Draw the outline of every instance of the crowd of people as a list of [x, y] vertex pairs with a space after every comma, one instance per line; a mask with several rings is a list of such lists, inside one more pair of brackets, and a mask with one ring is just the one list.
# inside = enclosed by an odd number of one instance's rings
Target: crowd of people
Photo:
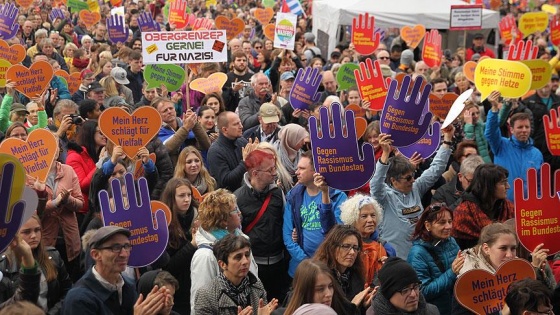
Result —
[[[535, 270], [536, 280], [523, 279], [510, 285], [501, 314], [560, 314], [560, 257], [550, 252], [545, 243], [525, 250], [515, 230], [513, 181], [517, 178], [527, 179], [527, 170], [549, 162], [553, 171], [560, 168], [560, 159], [548, 150], [542, 116], [560, 106], [559, 55], [546, 32], [531, 34], [540, 58], [549, 62], [553, 73], [549, 82], [526, 99], [506, 99], [496, 90], [484, 100], [462, 70], [466, 61], [478, 61], [481, 57], [502, 58], [503, 43], [489, 46], [483, 33], [470, 34], [467, 47], [443, 50], [441, 66], [430, 68], [421, 59], [420, 48], [409, 48], [395, 28], [388, 28], [373, 55], [363, 56], [356, 52], [348, 34], [341, 34], [334, 51], [326, 52], [311, 31], [313, 14], [329, 14], [325, 12], [311, 12], [310, 2], [302, 1], [305, 14], [299, 15], [294, 50], [276, 49], [255, 16], [260, 1], [187, 1], [193, 15], [211, 21], [219, 15], [242, 18], [246, 25], [242, 33], [227, 43], [228, 62], [198, 64], [191, 67], [186, 83], [222, 71], [228, 77], [221, 91], [206, 94], [183, 87], [170, 92], [164, 84], [154, 88], [145, 81], [139, 21], [149, 15], [164, 32], [177, 30], [166, 18], [170, 1], [124, 0], [124, 19], [131, 36], [125, 43], [111, 43], [105, 21], [118, 0], [100, 4], [101, 22], [88, 27], [77, 11], [58, 1], [43, 0], [28, 8], [19, 7], [19, 31], [6, 42], [25, 46], [24, 66], [46, 60], [56, 69], [79, 74], [81, 85], [72, 94], [63, 78], [54, 75], [45, 93], [31, 99], [18, 91], [10, 79], [0, 91], [0, 140], [15, 138], [25, 141], [32, 130], [47, 128], [57, 140], [56, 157], [45, 182], [28, 177], [28, 186], [36, 191], [39, 201], [36, 213], [22, 224], [9, 247], [0, 257], [0, 314], [259, 314], [471, 314], [454, 295], [454, 284], [461, 275], [475, 268], [494, 273], [501, 265], [516, 257], [527, 260]], [[462, 114], [442, 132], [441, 144], [433, 157], [419, 156], [405, 157], [393, 146], [394, 136], [380, 132], [380, 112], [372, 111], [355, 86], [340, 91], [336, 78], [341, 65], [358, 62], [376, 60], [385, 79], [401, 74], [424, 78], [437, 96], [475, 89]], [[353, 109], [369, 123], [359, 143], [371, 143], [375, 152], [375, 172], [369, 183], [352, 191], [335, 190], [315, 168], [307, 119], [334, 102]], [[170, 208], [169, 239], [165, 252], [154, 264], [141, 268], [127, 267], [132, 250], [130, 230], [115, 226], [104, 226], [98, 192], [111, 189], [111, 181], [118, 180], [124, 185], [126, 173], [142, 174], [147, 180], [150, 199], [161, 201]], [[157, 135], [129, 159], [123, 148], [104, 137], [97, 120], [104, 109], [118, 107], [130, 112], [147, 105], [156, 109], [163, 122]], [[299, 68], [314, 67], [322, 74], [319, 101], [304, 109], [293, 109], [288, 98]], [[527, 9], [510, 0], [499, 7], [500, 12], [518, 17]], [[281, 11], [282, 1], [273, 8]]]

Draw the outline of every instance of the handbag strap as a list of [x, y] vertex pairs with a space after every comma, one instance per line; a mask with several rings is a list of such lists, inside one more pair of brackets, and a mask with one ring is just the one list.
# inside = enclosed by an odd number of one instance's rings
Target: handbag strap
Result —
[[255, 218], [243, 231], [246, 234], [250, 233], [250, 232], [258, 222], [264, 213], [266, 209], [267, 208], [271, 198], [272, 192], [270, 192], [267, 196], [256, 217]]

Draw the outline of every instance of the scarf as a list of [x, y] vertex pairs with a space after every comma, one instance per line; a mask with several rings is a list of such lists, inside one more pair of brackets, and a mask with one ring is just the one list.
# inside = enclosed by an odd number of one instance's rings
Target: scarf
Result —
[[280, 158], [282, 163], [291, 175], [294, 176], [301, 153], [301, 150], [296, 150], [293, 148], [301, 142], [301, 141], [309, 136], [308, 132], [302, 127], [296, 124], [288, 124], [281, 129], [278, 135], [278, 139], [276, 143], [276, 147], [278, 148]]
[[207, 192], [208, 188], [208, 187], [207, 183], [203, 180], [202, 181], [202, 176], [199, 174], [196, 178], [194, 182], [192, 183], [191, 184], [195, 186], [201, 195], [203, 195]]
[[420, 294], [419, 298], [418, 307], [416, 311], [412, 312], [405, 312], [394, 307], [383, 295], [378, 293], [374, 298], [374, 301], [372, 301], [372, 305], [375, 314], [392, 315], [429, 315], [427, 308], [427, 304], [422, 294]]
[[218, 274], [218, 281], [220, 282], [222, 289], [237, 305], [242, 307], [243, 309], [250, 305], [250, 287], [249, 278], [246, 276], [237, 287], [227, 279], [223, 273]]
[[350, 268], [347, 268], [345, 272], [341, 273], [336, 269], [333, 269], [334, 274], [335, 274], [340, 285], [342, 289], [345, 294], [347, 293], [350, 287]]
[[88, 67], [90, 61], [88, 57], [88, 59], [72, 58], [72, 65], [81, 70], [87, 68], [87, 65]]

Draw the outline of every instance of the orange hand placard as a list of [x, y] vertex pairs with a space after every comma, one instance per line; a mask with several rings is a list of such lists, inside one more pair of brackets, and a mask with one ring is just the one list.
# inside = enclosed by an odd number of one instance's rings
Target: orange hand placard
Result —
[[400, 34], [402, 39], [404, 40], [410, 49], [413, 49], [417, 47], [424, 37], [426, 32], [425, 28], [423, 25], [419, 24], [413, 27], [409, 26], [405, 26], [401, 28]]
[[58, 155], [59, 146], [57, 140], [51, 131], [44, 129], [34, 129], [28, 136], [26, 141], [15, 138], [9, 138], [0, 143], [0, 153], [5, 153], [15, 156], [22, 164], [27, 174], [33, 178], [38, 178], [38, 181], [45, 182], [50, 170]]
[[6, 41], [0, 39], [0, 58], [9, 61], [12, 65], [17, 64], [24, 60], [26, 55], [26, 50], [24, 46], [20, 44], [15, 44], [10, 46]]
[[199, 78], [192, 81], [189, 85], [190, 89], [198, 91], [207, 94], [214, 92], [221, 92], [223, 86], [227, 80], [227, 75], [222, 72], [218, 72], [211, 75], [207, 78]]
[[29, 98], [37, 97], [43, 93], [50, 85], [50, 81], [52, 80], [54, 73], [52, 66], [47, 61], [38, 61], [34, 63], [28, 68], [19, 64], [14, 65], [9, 68], [6, 75], [6, 78], [16, 83], [15, 88], [17, 90]]
[[216, 29], [221, 29], [226, 31], [227, 40], [230, 40], [241, 34], [245, 27], [245, 24], [243, 20], [239, 18], [229, 19], [223, 15], [219, 15], [215, 20]]
[[124, 152], [129, 158], [133, 159], [141, 147], [145, 147], [159, 131], [161, 127], [162, 121], [160, 114], [154, 107], [140, 107], [130, 114], [123, 109], [118, 107], [112, 107], [103, 111], [98, 120], [100, 131], [110, 140], [116, 145], [122, 147]]

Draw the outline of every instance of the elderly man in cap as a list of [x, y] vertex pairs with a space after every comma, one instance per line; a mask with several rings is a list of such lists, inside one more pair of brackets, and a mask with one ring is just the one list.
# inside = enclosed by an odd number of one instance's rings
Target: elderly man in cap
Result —
[[278, 138], [278, 132], [280, 131], [279, 122], [282, 114], [280, 109], [275, 105], [271, 103], [265, 103], [261, 105], [258, 113], [258, 117], [259, 125], [253, 127], [245, 131], [243, 135], [247, 140], [252, 139], [259, 139], [260, 142], [265, 142], [274, 143]]
[[129, 230], [116, 226], [106, 226], [97, 230], [91, 237], [88, 243], [90, 254], [95, 264], [75, 285], [68, 293], [64, 301], [62, 314], [68, 315], [81, 314], [94, 314], [98, 315], [109, 314], [136, 314], [156, 314], [172, 300], [169, 290], [164, 287], [159, 288], [155, 287], [146, 297], [138, 296], [134, 283], [120, 274], [126, 269], [132, 246], [129, 240], [131, 234]]
[[104, 105], [105, 95], [104, 93], [105, 89], [100, 83], [96, 82], [91, 82], [93, 83], [89, 84], [86, 93], [86, 99], [90, 99], [96, 101], [100, 106], [100, 108], [104, 109]]
[[467, 49], [466, 52], [466, 56], [465, 60], [472, 60], [472, 56], [477, 53], [481, 56], [487, 56], [491, 58], [495, 58], [495, 56], [494, 52], [490, 49], [486, 48], [484, 44], [484, 35], [481, 33], [476, 33], [473, 38], [472, 42], [472, 46]]
[[241, 99], [237, 110], [242, 123], [245, 130], [258, 125], [258, 113], [262, 104], [267, 103], [274, 103], [279, 109], [280, 107], [276, 95], [271, 94], [272, 89], [270, 80], [264, 73], [260, 72], [255, 74], [251, 78], [251, 85], [253, 89], [248, 95]]
[[127, 104], [132, 105], [134, 104], [133, 94], [131, 89], [126, 86], [130, 83], [127, 77], [127, 73], [125, 69], [120, 67], [115, 67], [111, 70], [110, 74], [117, 84], [117, 89], [120, 95], [124, 95], [124, 98]]

